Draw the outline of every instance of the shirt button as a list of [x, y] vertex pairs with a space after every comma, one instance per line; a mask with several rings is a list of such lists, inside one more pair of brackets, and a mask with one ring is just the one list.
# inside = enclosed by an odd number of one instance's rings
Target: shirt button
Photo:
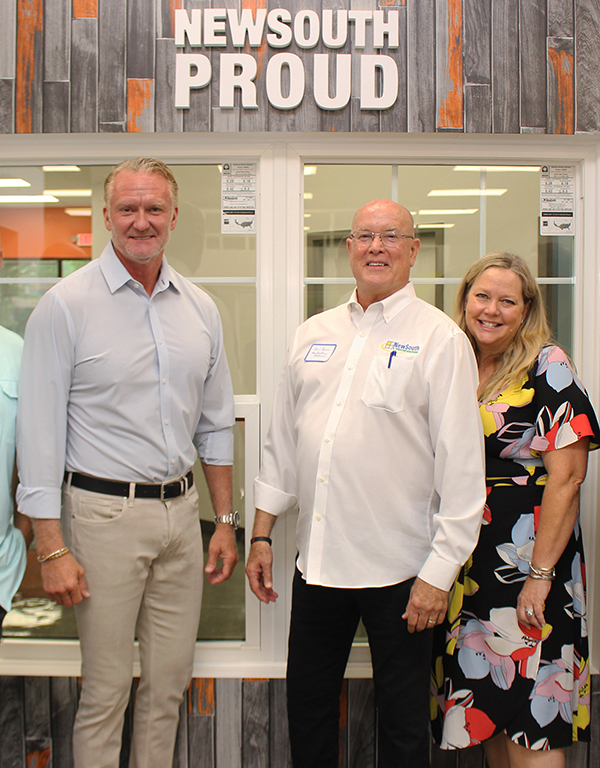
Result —
[[164, 423], [166, 424], [164, 425], [168, 425], [169, 423], [169, 419], [165, 419]]
[[159, 345], [163, 345], [161, 344], [163, 343], [161, 339], [159, 339], [158, 342]]
[[176, 461], [176, 460], [174, 457], [171, 461], [171, 464], [174, 465], [175, 465]]
[[336, 405], [341, 406], [343, 401], [340, 398], [338, 401], [337, 399]]
[[317, 521], [321, 521], [321, 517], [320, 515], [316, 515], [316, 519]]
[[349, 364], [348, 367], [349, 370], [352, 370], [354, 368], [353, 364]]
[[330, 437], [326, 437], [325, 440], [326, 443], [329, 443], [331, 439]]
[[320, 478], [319, 476], [319, 482], [321, 482], [321, 483], [325, 482], [325, 478], [321, 476]]
[[363, 338], [365, 337], [365, 332], [360, 332], [360, 337]]
[[162, 381], [163, 384], [166, 384], [167, 382], [166, 378], [163, 378]]

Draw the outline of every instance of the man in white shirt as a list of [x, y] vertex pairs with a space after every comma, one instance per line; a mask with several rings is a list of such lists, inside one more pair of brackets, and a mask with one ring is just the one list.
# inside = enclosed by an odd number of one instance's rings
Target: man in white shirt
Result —
[[39, 302], [26, 328], [18, 415], [19, 509], [33, 519], [45, 591], [60, 605], [75, 606], [82, 653], [82, 692], [74, 730], [75, 768], [118, 768], [123, 720], [131, 686], [134, 635], [140, 640], [141, 677], [135, 704], [130, 764], [131, 768], [165, 768], [172, 764], [180, 704], [190, 679], [201, 603], [203, 547], [191, 467], [199, 455], [217, 518], [205, 571], [213, 585], [230, 577], [237, 560], [232, 508], [233, 396], [218, 313], [210, 297], [169, 268], [163, 252], [177, 220], [177, 184], [169, 168], [157, 159], [140, 158], [119, 164], [106, 179], [104, 218], [112, 239], [100, 257], [54, 286]]
[[432, 628], [443, 621], [452, 580], [476, 544], [485, 498], [483, 444], [476, 399], [477, 369], [469, 340], [445, 314], [417, 298], [408, 277], [420, 247], [409, 210], [389, 200], [374, 200], [357, 211], [347, 246], [357, 289], [347, 304], [313, 317], [300, 326], [292, 341], [276, 396], [260, 474], [255, 483], [256, 518], [246, 571], [253, 591], [265, 604], [274, 601], [270, 532], [279, 514], [298, 504], [297, 546], [299, 555], [294, 579], [287, 676], [288, 714], [294, 768], [334, 768], [338, 763], [339, 698], [347, 658], [361, 617], [369, 635], [378, 711], [378, 768], [404, 765], [419, 768], [429, 765], [428, 692]]

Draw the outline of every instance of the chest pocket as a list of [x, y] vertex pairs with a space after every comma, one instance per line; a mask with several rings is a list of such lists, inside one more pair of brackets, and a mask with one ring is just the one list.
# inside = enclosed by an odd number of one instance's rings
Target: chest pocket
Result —
[[393, 359], [391, 367], [388, 368], [389, 356], [376, 356], [372, 362], [368, 373], [363, 391], [362, 400], [367, 406], [394, 412], [400, 412], [404, 407], [406, 389], [413, 371], [415, 355], [402, 355]]
[[17, 399], [18, 387], [17, 381], [8, 379], [9, 380], [0, 380], [0, 389], [4, 395], [11, 399]]

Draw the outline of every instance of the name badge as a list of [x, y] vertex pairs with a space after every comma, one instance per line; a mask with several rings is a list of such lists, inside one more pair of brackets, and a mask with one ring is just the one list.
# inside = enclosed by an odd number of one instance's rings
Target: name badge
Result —
[[337, 347], [337, 344], [313, 344], [304, 358], [305, 362], [317, 362], [321, 363], [326, 362], [330, 359]]

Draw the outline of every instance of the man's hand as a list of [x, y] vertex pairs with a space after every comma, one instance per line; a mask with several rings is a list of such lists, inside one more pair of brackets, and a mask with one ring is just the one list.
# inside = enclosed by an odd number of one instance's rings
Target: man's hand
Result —
[[[215, 532], [210, 540], [208, 550], [208, 559], [205, 567], [205, 571], [208, 580], [212, 585], [220, 583], [230, 578], [239, 559], [236, 542], [235, 532], [232, 526], [226, 523], [216, 523]], [[217, 563], [219, 557], [222, 561], [222, 567], [217, 569]]]
[[42, 563], [41, 568], [43, 587], [48, 596], [58, 604], [68, 607], [78, 604], [90, 596], [88, 591], [83, 568], [79, 564], [72, 555], [68, 554], [59, 558]]
[[267, 542], [255, 542], [251, 547], [246, 567], [246, 572], [251, 589], [258, 599], [267, 604], [276, 601], [278, 594], [273, 590], [272, 573], [272, 569], [273, 555], [271, 547]]
[[433, 586], [417, 577], [413, 585], [405, 613], [402, 618], [407, 620], [409, 633], [419, 632], [441, 623], [445, 616], [448, 604], [448, 592]]

